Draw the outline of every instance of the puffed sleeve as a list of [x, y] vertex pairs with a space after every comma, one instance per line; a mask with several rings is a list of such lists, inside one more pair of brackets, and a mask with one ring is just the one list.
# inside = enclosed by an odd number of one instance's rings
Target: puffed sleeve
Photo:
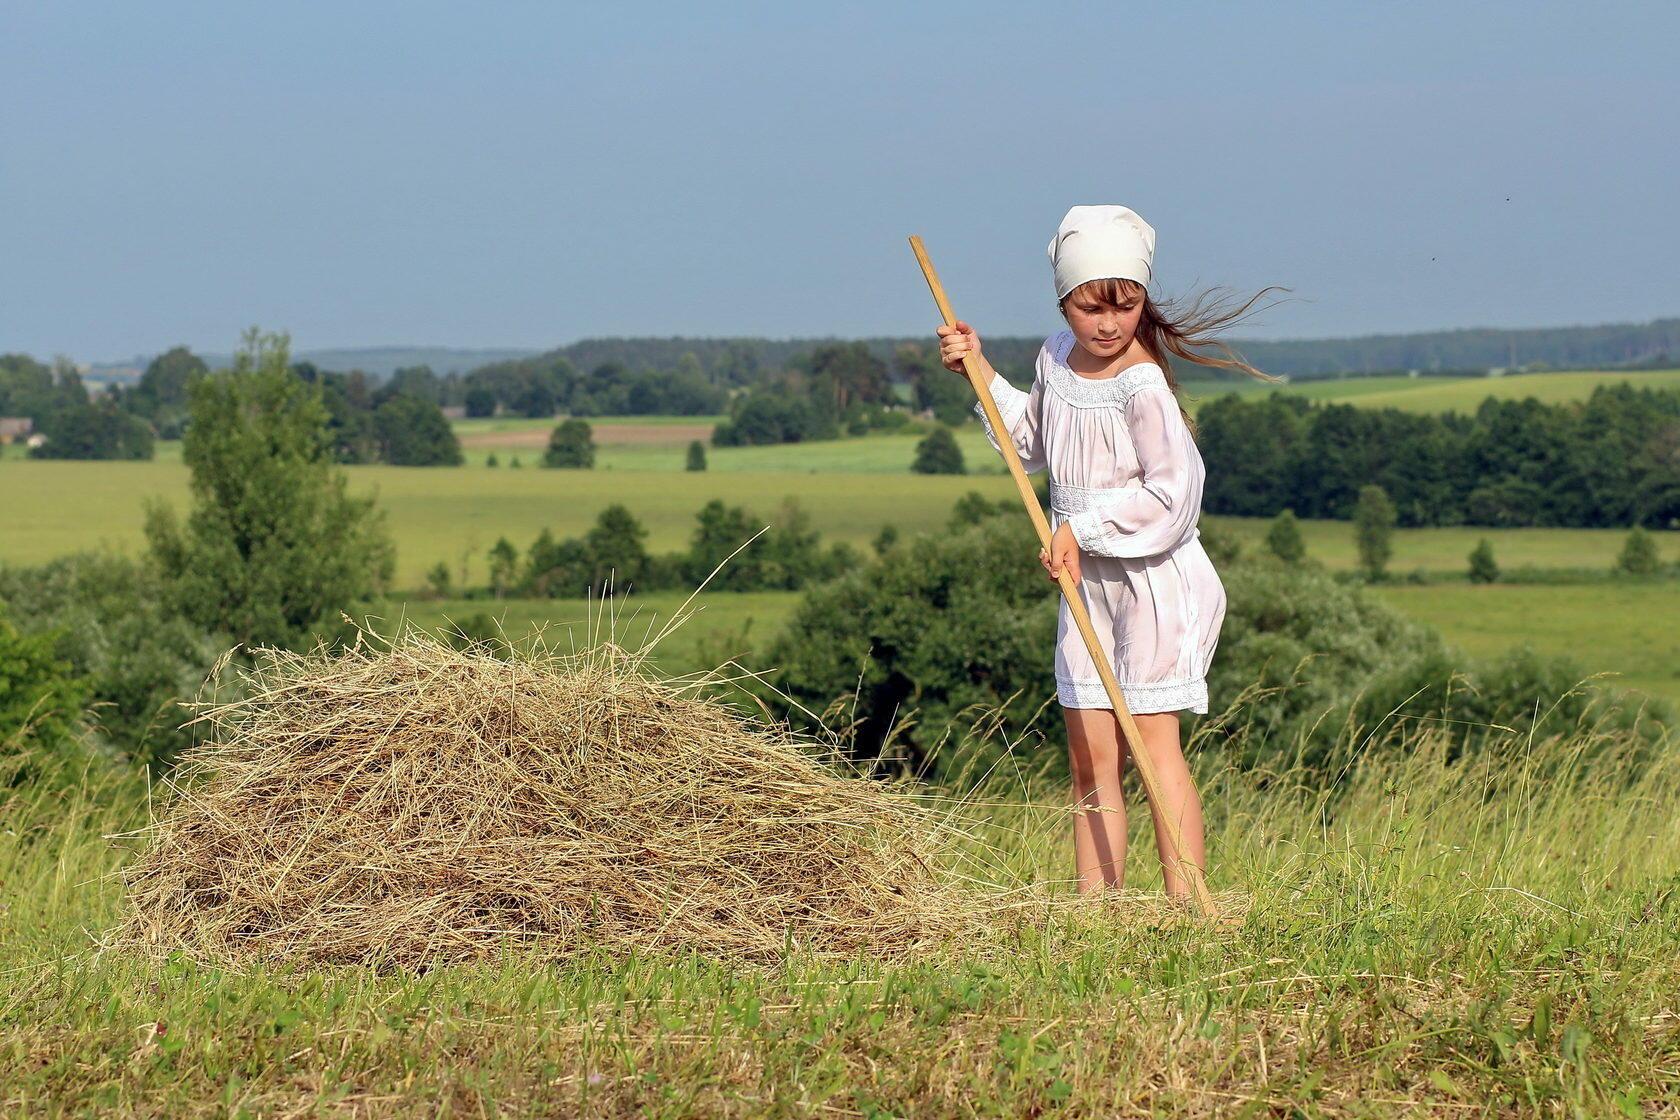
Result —
[[[1045, 386], [1043, 352], [1041, 351], [1033, 383], [1029, 391], [1020, 391], [995, 372], [989, 388], [999, 412], [1009, 431], [1025, 472], [1032, 473], [1048, 468], [1042, 437], [1043, 396]], [[976, 400], [973, 410], [979, 415], [989, 441], [1001, 456], [1002, 448], [980, 401]]]
[[1112, 498], [1067, 519], [1082, 552], [1112, 557], [1143, 558], [1169, 551], [1194, 534], [1200, 510], [1203, 474], [1200, 456], [1171, 389], [1164, 382], [1139, 389], [1125, 404], [1126, 425], [1141, 468], [1141, 479], [1135, 484], [1117, 490]]

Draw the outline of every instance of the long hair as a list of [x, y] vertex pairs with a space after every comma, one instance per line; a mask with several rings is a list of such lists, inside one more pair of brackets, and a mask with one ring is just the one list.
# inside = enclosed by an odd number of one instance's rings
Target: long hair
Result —
[[1263, 289], [1236, 306], [1235, 299], [1211, 298], [1219, 288], [1198, 294], [1187, 308], [1174, 301], [1155, 302], [1144, 285], [1130, 279], [1104, 278], [1085, 282], [1070, 291], [1058, 304], [1065, 317], [1065, 303], [1076, 296], [1092, 302], [1116, 306], [1141, 296], [1143, 303], [1135, 338], [1157, 359], [1191, 432], [1195, 432], [1194, 422], [1183, 404], [1180, 384], [1172, 365], [1172, 354], [1197, 365], [1233, 369], [1262, 381], [1278, 384], [1284, 380], [1253, 367], [1216, 334], [1247, 317], [1254, 304], [1269, 291], [1291, 291], [1275, 285]]

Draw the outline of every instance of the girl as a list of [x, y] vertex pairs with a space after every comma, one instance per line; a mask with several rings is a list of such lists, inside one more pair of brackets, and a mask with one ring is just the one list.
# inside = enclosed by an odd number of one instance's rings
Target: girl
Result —
[[[1167, 353], [1272, 381], [1211, 336], [1241, 318], [1264, 290], [1233, 311], [1197, 303], [1185, 312], [1150, 298], [1155, 231], [1134, 212], [1122, 206], [1074, 206], [1048, 247], [1059, 307], [1068, 327], [1044, 341], [1030, 391], [1017, 390], [993, 371], [972, 326], [938, 327], [942, 365], [960, 374], [965, 354], [976, 358], [1026, 471], [1049, 470], [1052, 540], [1038, 555], [1053, 582], [1065, 566], [1080, 588], [1095, 629], [1159, 777], [1160, 801], [1151, 808], [1168, 895], [1187, 897], [1190, 885], [1174, 861], [1164, 823], [1169, 815], [1179, 821], [1187, 861], [1205, 869], [1202, 809], [1180, 747], [1178, 711], [1208, 712], [1206, 677], [1225, 611], [1224, 589], [1197, 535], [1204, 471]], [[1080, 893], [1122, 886], [1128, 834], [1122, 789], [1126, 747], [1100, 678], [1064, 601], [1060, 605], [1055, 661], [1058, 696], [1067, 726], [1073, 783], [1075, 855]], [[997, 435], [976, 402], [990, 442], [1001, 451]], [[1197, 349], [1216, 344], [1227, 357], [1216, 358]]]

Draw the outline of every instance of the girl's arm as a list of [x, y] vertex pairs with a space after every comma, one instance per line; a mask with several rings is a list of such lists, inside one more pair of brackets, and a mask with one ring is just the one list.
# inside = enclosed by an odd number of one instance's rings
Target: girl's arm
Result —
[[1112, 557], [1141, 558], [1156, 555], [1177, 546], [1194, 531], [1201, 504], [1201, 477], [1195, 466], [1198, 455], [1174, 394], [1164, 383], [1143, 388], [1131, 396], [1125, 406], [1127, 426], [1142, 469], [1141, 483], [1123, 489], [1097, 507], [1068, 517], [1068, 523], [1083, 552]]
[[[1030, 473], [1047, 469], [1041, 430], [1042, 406], [1044, 388], [1043, 355], [1042, 349], [1030, 392], [1017, 389], [993, 370], [989, 388], [999, 412], [1009, 431], [1025, 472]], [[976, 400], [973, 410], [979, 415], [989, 441], [1001, 455], [1001, 445], [980, 401]], [[992, 370], [988, 362], [985, 369]]]

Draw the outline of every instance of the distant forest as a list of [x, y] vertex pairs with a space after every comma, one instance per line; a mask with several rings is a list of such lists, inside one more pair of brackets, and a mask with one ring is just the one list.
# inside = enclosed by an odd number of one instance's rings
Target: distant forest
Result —
[[[1489, 369], [1671, 368], [1680, 365], [1680, 317], [1645, 323], [1516, 330], [1483, 328], [1342, 338], [1269, 341], [1230, 339], [1231, 346], [1262, 370], [1299, 379], [1402, 372], [1481, 375]], [[685, 353], [693, 353], [704, 373], [723, 383], [743, 383], [745, 370], [788, 368], [831, 339], [800, 339], [643, 337], [586, 339], [533, 357], [538, 361], [562, 358], [580, 370], [613, 363], [632, 371], [674, 369]], [[1022, 375], [1030, 370], [1042, 337], [984, 337], [989, 359], [1005, 375]], [[889, 363], [902, 344], [929, 342], [932, 326], [926, 337], [861, 339], [875, 357]], [[1190, 366], [1185, 376], [1222, 377], [1222, 371]]]

